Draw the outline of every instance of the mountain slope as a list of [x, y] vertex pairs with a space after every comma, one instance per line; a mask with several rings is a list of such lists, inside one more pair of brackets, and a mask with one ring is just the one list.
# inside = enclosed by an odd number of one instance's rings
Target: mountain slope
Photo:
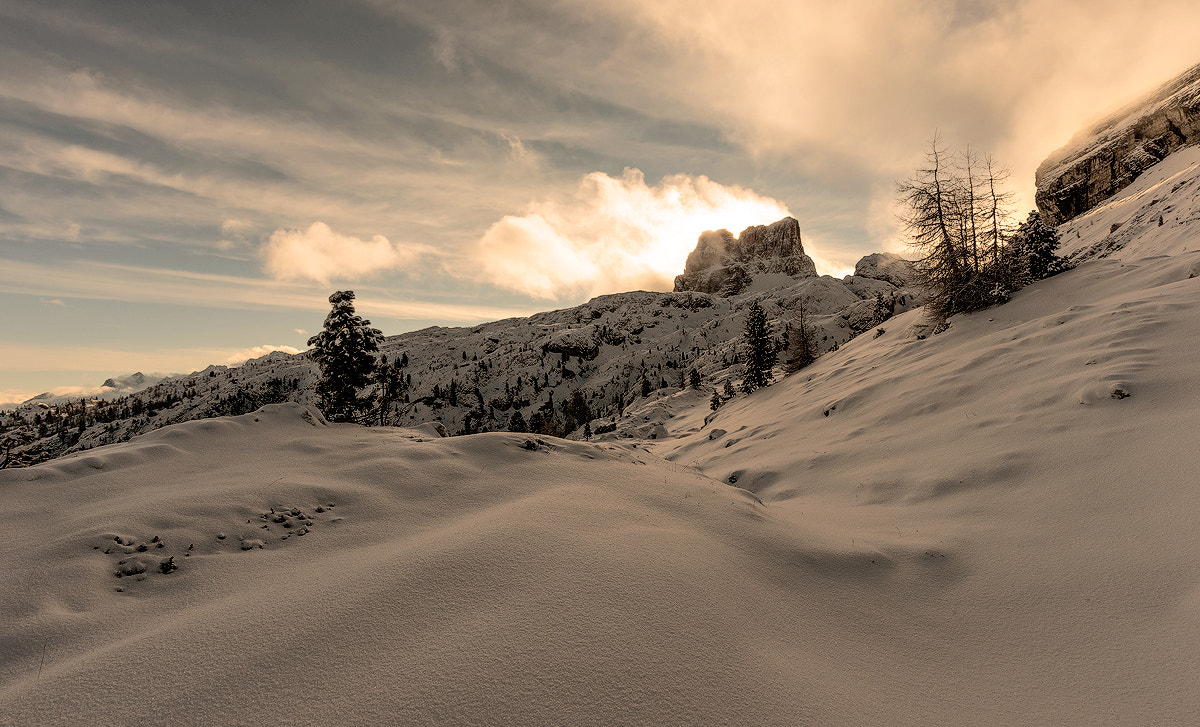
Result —
[[702, 395], [684, 391], [631, 407], [630, 418], [658, 406], [657, 439], [585, 444], [509, 433], [443, 439], [430, 430], [329, 425], [299, 404], [276, 405], [245, 416], [192, 422], [29, 468], [0, 471], [0, 551], [11, 577], [0, 603], [8, 617], [0, 658], [0, 721], [7, 723], [493, 724], [1184, 724], [1200, 712], [1194, 680], [1200, 653], [1200, 560], [1196, 364], [1200, 346], [1200, 243], [1195, 232], [1194, 160], [1176, 155], [1067, 229], [1073, 250], [1099, 249], [1115, 216], [1132, 217], [1151, 202], [1180, 216], [1179, 225], [1140, 225], [1124, 245], [1019, 292], [1007, 306], [953, 319], [948, 331], [922, 339], [916, 310], [887, 320], [879, 337], [859, 337], [798, 374], [710, 413]]
[[[890, 321], [884, 337], [857, 339], [784, 383], [722, 409], [709, 425], [725, 434], [700, 433], [653, 445], [658, 454], [754, 492], [774, 515], [826, 533], [832, 541], [822, 561], [844, 578], [868, 557], [881, 567], [878, 586], [863, 593], [880, 625], [869, 637], [847, 636], [847, 642], [889, 665], [881, 677], [871, 666], [854, 675], [903, 693], [905, 685], [971, 710], [973, 723], [1180, 724], [1200, 713], [1200, 700], [1190, 688], [1200, 650], [1200, 557], [1197, 431], [1200, 401], [1194, 382], [1200, 338], [1194, 315], [1200, 306], [1200, 237], [1194, 224], [1144, 228], [1108, 257], [1085, 260], [1076, 270], [1028, 287], [1005, 306], [955, 319], [947, 332], [921, 341], [905, 329], [915, 312]], [[1193, 155], [1173, 157], [1113, 200], [1067, 227], [1076, 250], [1090, 250], [1106, 238], [1112, 215], [1132, 215], [1152, 198], [1190, 222], [1199, 205], [1189, 186], [1198, 180]], [[890, 723], [921, 723], [908, 708]], [[935, 585], [920, 584], [919, 575], [937, 573]], [[930, 722], [957, 721], [947, 712]]]
[[[800, 242], [798, 223], [789, 217], [773, 225], [744, 231], [748, 244], [739, 257], [737, 293], [722, 296], [690, 291], [659, 293], [640, 291], [602, 296], [576, 307], [462, 328], [433, 327], [388, 338], [380, 349], [392, 361], [406, 361], [404, 398], [371, 417], [371, 423], [412, 426], [438, 420], [453, 434], [508, 430], [514, 413], [546, 423], [541, 433], [569, 435], [591, 418], [593, 430], [615, 428], [628, 406], [641, 404], [646, 388], [656, 396], [682, 387], [693, 368], [711, 385], [741, 376], [738, 348], [745, 310], [754, 299], [763, 302], [779, 340], [802, 300], [822, 351], [832, 349], [894, 314], [920, 305], [923, 293], [909, 286], [910, 267], [893, 256], [880, 254], [864, 257], [854, 274], [840, 280], [815, 274]], [[306, 356], [276, 352], [234, 368], [214, 366], [112, 401], [96, 398], [55, 405], [36, 400], [0, 417], [0, 465], [26, 465], [116, 442], [172, 424], [210, 417], [247, 413], [265, 404], [289, 401], [313, 406], [316, 367]], [[562, 410], [578, 392], [584, 398], [588, 416]], [[787, 240], [786, 250], [773, 243], [781, 236]]]

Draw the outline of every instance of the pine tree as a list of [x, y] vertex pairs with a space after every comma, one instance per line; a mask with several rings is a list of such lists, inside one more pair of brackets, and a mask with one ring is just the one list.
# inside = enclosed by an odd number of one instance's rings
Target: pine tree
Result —
[[563, 408], [565, 423], [565, 428], [568, 432], [572, 431], [580, 425], [589, 422], [592, 417], [590, 407], [585, 396], [581, 390], [576, 390], [569, 401], [564, 402]]
[[743, 380], [743, 390], [747, 393], [768, 385], [773, 379], [771, 369], [776, 359], [776, 350], [768, 326], [765, 312], [758, 301], [753, 301], [747, 313], [743, 331], [743, 343], [745, 350], [746, 368]]
[[355, 296], [354, 291], [337, 291], [328, 298], [332, 308], [325, 320], [323, 330], [309, 339], [308, 345], [313, 347], [310, 356], [322, 371], [316, 387], [319, 406], [326, 417], [335, 422], [353, 422], [364, 412], [371, 410], [374, 394], [360, 395], [359, 391], [371, 383], [376, 364], [374, 356], [383, 337], [380, 330], [370, 327], [371, 322], [355, 314], [353, 303]]
[[693, 368], [688, 371], [690, 388], [696, 389], [700, 387], [701, 383], [701, 376], [697, 369]]
[[1021, 251], [1026, 262], [1029, 278], [1033, 281], [1044, 279], [1067, 269], [1066, 261], [1056, 254], [1060, 241], [1060, 237], [1056, 229], [1046, 224], [1035, 209], [1030, 212], [1027, 220], [1019, 225], [1012, 244]]
[[720, 394], [714, 389], [712, 396], [710, 400], [710, 410], [716, 411], [722, 405], [723, 401]]

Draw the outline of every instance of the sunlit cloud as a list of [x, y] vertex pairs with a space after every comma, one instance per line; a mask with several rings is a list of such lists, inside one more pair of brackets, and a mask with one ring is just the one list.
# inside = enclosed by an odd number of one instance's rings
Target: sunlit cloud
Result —
[[[809, 1], [780, 3], [769, 0], [713, 0], [699, 12], [688, 0], [618, 0], [609, 9], [644, 29], [666, 48], [666, 60], [637, 83], [652, 84], [674, 99], [714, 114], [732, 135], [761, 156], [821, 149], [879, 175], [904, 176], [920, 158], [924, 143], [937, 128], [953, 144], [992, 152], [1016, 173], [1013, 180], [1022, 207], [1032, 206], [1033, 172], [1039, 162], [1083, 127], [1088, 119], [1126, 103], [1196, 62], [1200, 41], [1200, 7], [1190, 0], [1160, 0], [1147, 5], [1116, 0], [1021, 0], [1009, 3], [908, 0], [854, 0], [836, 3]], [[881, 188], [874, 193], [887, 202], [895, 200], [891, 189]], [[1147, 22], [1151, 18], [1171, 18], [1170, 22]]]
[[382, 235], [375, 235], [369, 240], [335, 233], [325, 222], [313, 222], [306, 230], [279, 229], [273, 233], [262, 249], [265, 271], [279, 280], [307, 280], [324, 283], [334, 280], [355, 280], [385, 271], [394, 270], [432, 252], [428, 246], [394, 244]]
[[479, 277], [495, 285], [540, 298], [558, 299], [638, 289], [669, 290], [703, 230], [728, 228], [736, 234], [749, 225], [769, 223], [789, 215], [787, 207], [780, 202], [740, 187], [722, 185], [704, 176], [671, 175], [650, 187], [641, 171], [627, 168], [619, 179], [597, 171], [583, 177], [573, 195], [535, 202], [524, 216], [506, 216], [488, 229], [477, 246], [475, 257]]
[[35, 392], [24, 390], [6, 389], [8, 390], [0, 390], [0, 409], [11, 408], [16, 406], [28, 400], [41, 392]]

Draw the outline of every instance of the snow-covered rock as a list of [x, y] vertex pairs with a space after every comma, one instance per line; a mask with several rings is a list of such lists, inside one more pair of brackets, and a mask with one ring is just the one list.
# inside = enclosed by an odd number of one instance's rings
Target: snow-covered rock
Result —
[[1161, 87], [1144, 99], [1126, 107], [1073, 138], [1067, 145], [1051, 154], [1038, 168], [1035, 179], [1037, 185], [1036, 202], [1044, 220], [1054, 225], [1067, 221], [1093, 208], [1129, 184], [1145, 171], [1180, 148], [1200, 143], [1200, 64]]
[[896, 287], [906, 287], [914, 284], [915, 278], [914, 264], [894, 253], [881, 252], [867, 255], [858, 261], [855, 267], [854, 276], [887, 282]]

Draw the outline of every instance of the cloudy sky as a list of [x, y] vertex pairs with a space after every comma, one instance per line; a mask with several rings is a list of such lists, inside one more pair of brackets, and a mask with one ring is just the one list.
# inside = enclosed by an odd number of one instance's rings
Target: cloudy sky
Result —
[[869, 251], [903, 249], [894, 225], [894, 182], [910, 174], [935, 129], [948, 143], [987, 152], [1009, 168], [1021, 209], [1032, 206], [1033, 170], [1086, 123], [1200, 62], [1200, 7], [1192, 0], [857, 1], [663, 0], [288, 0], [48, 2], [0, 2], [0, 402], [63, 386], [87, 387], [131, 371], [185, 372], [277, 349], [298, 350], [321, 325], [331, 290], [355, 289], [361, 311], [388, 335], [432, 325], [463, 325], [575, 304], [599, 293], [668, 288], [700, 232], [796, 217], [820, 272], [841, 275]]

